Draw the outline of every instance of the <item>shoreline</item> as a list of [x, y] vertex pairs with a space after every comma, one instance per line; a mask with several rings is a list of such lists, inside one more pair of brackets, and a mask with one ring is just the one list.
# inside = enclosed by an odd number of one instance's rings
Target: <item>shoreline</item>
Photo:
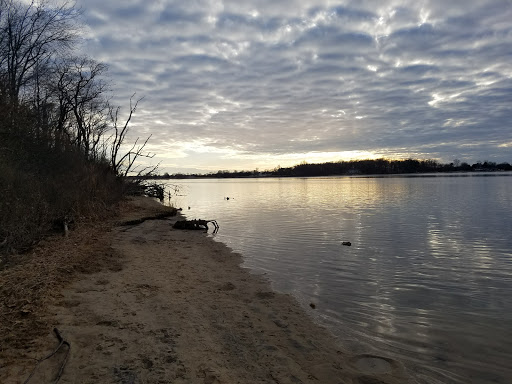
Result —
[[[241, 267], [242, 256], [235, 253], [224, 244], [207, 237], [202, 231], [187, 231], [171, 229], [178, 217], [156, 220], [148, 220], [136, 225], [114, 226], [110, 232], [102, 230], [93, 244], [84, 237], [85, 249], [79, 264], [94, 265], [55, 286], [55, 295], [45, 301], [44, 310], [39, 316], [39, 326], [46, 329], [46, 334], [30, 346], [23, 357], [16, 358], [16, 351], [1, 349], [0, 381], [7, 383], [24, 382], [34, 363], [33, 359], [42, 357], [56, 345], [55, 336], [50, 333], [55, 326], [71, 345], [70, 356], [62, 375], [60, 383], [145, 383], [162, 382], [185, 383], [305, 383], [389, 384], [415, 382], [406, 375], [401, 363], [387, 358], [367, 354], [353, 355], [343, 350], [326, 329], [316, 324], [292, 296], [274, 292], [269, 281]], [[121, 214], [120, 220], [124, 222], [154, 215], [166, 208], [151, 198], [136, 198]], [[31, 382], [49, 381], [58, 369], [59, 360], [57, 356], [40, 366]], [[76, 238], [69, 244], [77, 250], [81, 247]], [[87, 250], [92, 244], [95, 248], [91, 250], [96, 256], [90, 257]], [[99, 258], [96, 265], [90, 261]]]

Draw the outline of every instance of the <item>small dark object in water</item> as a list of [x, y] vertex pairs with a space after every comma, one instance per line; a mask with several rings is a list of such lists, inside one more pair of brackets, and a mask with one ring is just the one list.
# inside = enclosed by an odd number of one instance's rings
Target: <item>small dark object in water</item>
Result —
[[226, 196], [226, 200], [229, 200], [231, 198], [227, 197]]
[[316, 307], [317, 306], [313, 303], [311, 303], [309, 304], [312, 309], [315, 309]]
[[345, 241], [341, 243], [343, 244], [341, 245], [347, 246], [351, 246], [351, 242], [347, 241]]

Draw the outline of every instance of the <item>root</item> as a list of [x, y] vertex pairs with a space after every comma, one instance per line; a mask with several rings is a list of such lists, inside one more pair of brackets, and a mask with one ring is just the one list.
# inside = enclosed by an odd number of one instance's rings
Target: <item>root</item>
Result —
[[38, 361], [27, 379], [25, 380], [24, 384], [28, 384], [31, 379], [35, 373], [39, 365], [44, 361], [50, 358], [56, 354], [60, 350], [63, 345], [67, 346], [67, 350], [64, 358], [62, 362], [57, 375], [52, 384], [57, 384], [61, 377], [69, 356], [69, 354], [71, 347], [70, 343], [63, 338], [57, 328], [53, 328], [59, 343], [58, 347], [52, 352], [48, 355]]
[[194, 220], [180, 220], [176, 222], [173, 226], [174, 229], [198, 230], [203, 230], [208, 231], [208, 223], [212, 223], [214, 225], [214, 229], [213, 233], [216, 233], [219, 229], [220, 228], [216, 220], [205, 220], [198, 219]]

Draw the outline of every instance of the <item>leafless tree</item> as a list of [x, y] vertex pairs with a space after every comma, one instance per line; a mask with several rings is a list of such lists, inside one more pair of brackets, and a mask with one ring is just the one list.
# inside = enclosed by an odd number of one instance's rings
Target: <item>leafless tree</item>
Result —
[[139, 103], [143, 98], [139, 98], [134, 102], [135, 93], [130, 99], [130, 110], [127, 118], [125, 122], [121, 127], [119, 124], [119, 119], [120, 107], [110, 109], [110, 115], [112, 123], [113, 132], [111, 140], [110, 160], [112, 169], [119, 175], [125, 177], [131, 172], [137, 171], [136, 175], [139, 176], [153, 173], [159, 166], [148, 166], [141, 169], [136, 169], [135, 162], [141, 157], [152, 158], [156, 155], [148, 152], [143, 151], [151, 136], [147, 137], [143, 143], [139, 145], [139, 136], [135, 141], [129, 150], [122, 154], [121, 148], [125, 142], [126, 136], [129, 130], [129, 124], [136, 110]]
[[71, 99], [70, 95], [72, 91], [74, 79], [72, 75], [72, 66], [65, 60], [58, 62], [53, 66], [52, 71], [48, 85], [52, 93], [54, 104], [54, 120], [53, 131], [56, 146], [61, 147], [73, 141], [72, 130], [70, 120], [70, 116], [72, 112], [72, 106], [70, 100]]
[[14, 104], [18, 103], [23, 88], [33, 80], [37, 72], [37, 67], [45, 64], [58, 54], [71, 49], [73, 44], [77, 39], [78, 28], [76, 23], [79, 12], [70, 1], [66, 1], [60, 5], [52, 7], [48, 0], [37, 1], [33, 0], [29, 5], [16, 0], [0, 0], [0, 71], [3, 81], [6, 85], [9, 101]]
[[109, 110], [107, 102], [104, 95], [107, 89], [107, 83], [101, 79], [101, 75], [106, 71], [107, 67], [103, 64], [88, 58], [76, 58], [69, 66], [68, 79], [64, 80], [67, 86], [60, 89], [64, 94], [65, 108], [69, 108], [73, 115], [75, 125], [74, 140], [74, 144], [81, 148], [86, 158], [96, 157], [97, 153], [97, 148], [101, 137], [106, 131], [108, 127], [107, 123]]

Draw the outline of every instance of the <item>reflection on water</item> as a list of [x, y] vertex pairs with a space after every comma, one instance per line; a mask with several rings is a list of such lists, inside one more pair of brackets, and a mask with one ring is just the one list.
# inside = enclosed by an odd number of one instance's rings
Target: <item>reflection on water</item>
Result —
[[[265, 273], [272, 282], [275, 289], [293, 293], [305, 307], [311, 302], [317, 303], [313, 315], [337, 334], [345, 346], [357, 352], [378, 351], [407, 362], [419, 382], [440, 383], [512, 383], [512, 299], [510, 294], [512, 282], [512, 177], [463, 177], [393, 178], [340, 178], [193, 180], [179, 181], [183, 195], [171, 203], [183, 207], [188, 218], [217, 219], [221, 230], [214, 237], [244, 255], [244, 265], [258, 273]], [[340, 245], [344, 241], [351, 241], [352, 247]]]

